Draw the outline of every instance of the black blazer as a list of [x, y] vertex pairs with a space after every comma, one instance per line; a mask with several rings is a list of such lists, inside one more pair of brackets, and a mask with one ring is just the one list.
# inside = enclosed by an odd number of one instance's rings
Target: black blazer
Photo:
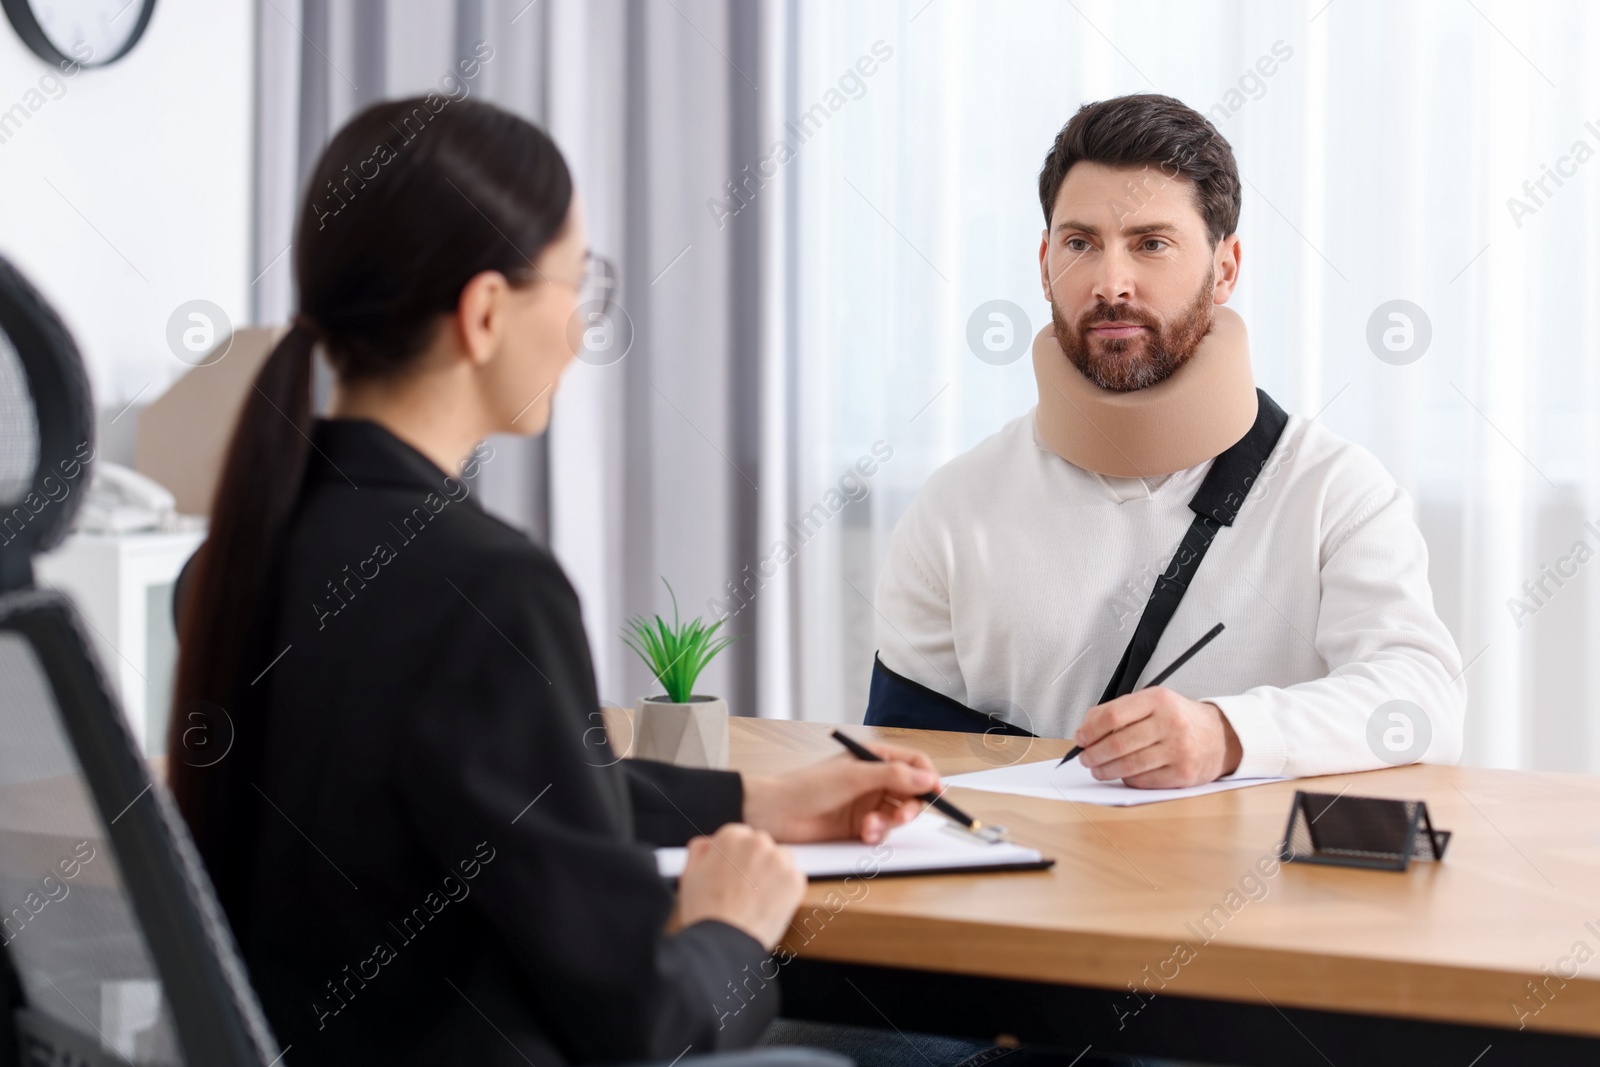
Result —
[[674, 896], [657, 875], [650, 844], [677, 844], [741, 816], [739, 776], [616, 758], [606, 740], [577, 596], [551, 555], [481, 509], [467, 487], [375, 423], [340, 419], [317, 424], [311, 469], [274, 585], [275, 608], [264, 616], [236, 706], [260, 728], [260, 765], [250, 766], [238, 821], [246, 880], [222, 898], [267, 1013], [291, 1063], [549, 1064], [653, 1059], [750, 1045], [777, 1010], [775, 969], [757, 941], [729, 925], [706, 921], [666, 937]]

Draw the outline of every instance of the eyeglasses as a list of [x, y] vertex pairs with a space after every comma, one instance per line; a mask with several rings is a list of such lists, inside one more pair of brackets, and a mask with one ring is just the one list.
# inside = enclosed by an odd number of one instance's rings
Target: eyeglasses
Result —
[[615, 295], [619, 285], [619, 273], [614, 263], [609, 258], [590, 252], [586, 254], [585, 271], [576, 279], [554, 277], [540, 272], [537, 276], [544, 280], [573, 287], [578, 293], [578, 304], [588, 319], [604, 318], [615, 305]]
[[612, 309], [619, 286], [619, 273], [616, 266], [610, 259], [590, 252], [586, 258], [586, 268], [580, 292], [580, 302], [584, 304], [599, 302], [598, 314], [603, 317]]

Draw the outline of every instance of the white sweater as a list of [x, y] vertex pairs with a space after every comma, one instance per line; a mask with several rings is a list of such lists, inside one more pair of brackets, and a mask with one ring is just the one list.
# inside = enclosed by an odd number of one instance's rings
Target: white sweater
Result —
[[[1219, 705], [1243, 744], [1238, 777], [1336, 773], [1387, 766], [1406, 737], [1376, 742], [1393, 723], [1383, 705], [1400, 698], [1423, 708], [1432, 737], [1422, 759], [1454, 763], [1461, 754], [1466, 690], [1458, 648], [1433, 608], [1425, 542], [1413, 519], [1411, 501], [1372, 454], [1295, 415], [1232, 525], [1219, 531], [1140, 679], [1141, 686], [1219, 620], [1227, 629], [1165, 683], [1176, 692]], [[897, 525], [876, 592], [879, 655], [888, 668], [968, 705], [1045, 736], [1068, 737], [1097, 702], [1143, 613], [1150, 589], [1194, 517], [1187, 505], [1212, 463], [1149, 480], [1107, 478], [1071, 465], [1042, 444], [1031, 411], [933, 473]]]

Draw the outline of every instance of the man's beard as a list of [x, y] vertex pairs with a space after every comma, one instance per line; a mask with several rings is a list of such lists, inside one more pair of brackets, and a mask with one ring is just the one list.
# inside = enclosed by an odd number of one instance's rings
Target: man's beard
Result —
[[[1079, 319], [1076, 329], [1068, 327], [1052, 297], [1052, 320], [1057, 341], [1069, 360], [1088, 380], [1105, 389], [1118, 392], [1141, 390], [1166, 379], [1192, 357], [1212, 323], [1214, 269], [1189, 305], [1168, 325], [1126, 305], [1100, 304]], [[1147, 331], [1134, 338], [1092, 339], [1088, 334], [1093, 323], [1117, 320], [1146, 326]]]

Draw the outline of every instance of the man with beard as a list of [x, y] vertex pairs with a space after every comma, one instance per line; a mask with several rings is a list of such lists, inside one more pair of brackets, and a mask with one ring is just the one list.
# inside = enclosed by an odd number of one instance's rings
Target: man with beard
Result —
[[[1039, 405], [933, 474], [896, 527], [876, 592], [879, 650], [866, 720], [869, 724], [1071, 737], [1096, 778], [1151, 788], [1191, 786], [1219, 778], [1337, 773], [1411, 761], [1454, 762], [1461, 752], [1465, 695], [1459, 651], [1433, 608], [1425, 546], [1408, 497], [1372, 455], [1303, 416], [1288, 416], [1254, 384], [1243, 322], [1225, 305], [1240, 278], [1240, 182], [1231, 148], [1204, 117], [1171, 97], [1143, 93], [1086, 105], [1060, 130], [1039, 177], [1046, 226], [1039, 250], [1041, 281], [1053, 318], [1032, 346]], [[1227, 629], [1162, 686], [1139, 688], [1220, 621]]]

